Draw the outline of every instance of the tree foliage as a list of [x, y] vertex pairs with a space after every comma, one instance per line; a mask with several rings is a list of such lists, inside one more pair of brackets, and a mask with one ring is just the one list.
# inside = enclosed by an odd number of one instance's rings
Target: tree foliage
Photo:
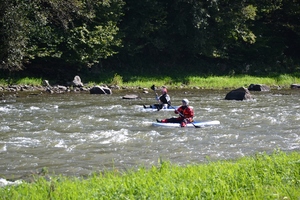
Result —
[[121, 10], [123, 5], [122, 1], [112, 1], [94, 2], [92, 1], [85, 5], [84, 10], [88, 10], [89, 12], [88, 18], [78, 21], [74, 22], [74, 26], [67, 32], [62, 33], [64, 40], [59, 44], [64, 48], [59, 49], [62, 53], [62, 58], [68, 62], [72, 63], [83, 64], [90, 67], [96, 63], [98, 63], [100, 59], [104, 58], [104, 59], [117, 53], [115, 47], [121, 46], [121, 40], [118, 34], [119, 29], [118, 24], [119, 18], [121, 14]]
[[116, 53], [113, 49], [113, 46], [120, 46], [120, 38], [116, 37], [118, 30], [117, 24], [119, 16], [121, 16], [122, 1], [114, 0], [99, 1], [64, 0], [66, 1], [48, 0], [25, 1], [19, 0], [2, 0], [1, 5], [2, 14], [1, 19], [1, 69], [18, 70], [22, 69], [24, 63], [39, 57], [57, 57], [61, 58], [67, 62], [76, 62], [80, 65], [90, 65], [97, 62], [101, 58], [105, 58]]
[[[102, 60], [109, 59], [109, 61], [123, 63], [119, 66], [130, 65], [129, 69], [133, 71], [141, 66], [135, 67], [134, 63], [140, 61], [146, 63], [145, 67], [160, 65], [165, 65], [173, 67], [177, 65], [196, 65], [204, 60], [214, 61], [215, 67], [208, 69], [218, 71], [220, 62], [224, 67], [222, 73], [233, 71], [248, 73], [294, 72], [299, 70], [300, 32], [300, 3], [296, 0], [277, 0], [269, 1], [247, 0], [224, 0], [220, 1], [210, 0], [175, 0], [171, 2], [167, 0], [104, 0], [100, 1], [84, 0], [67, 0], [63, 1], [51, 0], [0, 0], [0, 47], [0, 69], [17, 70], [23, 69], [24, 64], [39, 58], [44, 59], [60, 58], [62, 62], [74, 64], [74, 66], [92, 66]], [[209, 71], [198, 67], [198, 71]]]

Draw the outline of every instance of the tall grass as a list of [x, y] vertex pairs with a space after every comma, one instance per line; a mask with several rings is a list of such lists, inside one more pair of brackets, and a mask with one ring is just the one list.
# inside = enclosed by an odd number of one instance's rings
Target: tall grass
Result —
[[0, 79], [0, 85], [4, 86], [9, 85], [15, 85], [13, 84], [22, 85], [27, 85], [38, 86], [42, 85], [42, 81], [44, 81], [40, 78], [24, 77], [25, 78], [11, 79], [10, 78], [4, 79]]
[[[195, 76], [187, 76], [183, 75], [178, 77], [173, 77], [169, 76], [159, 77], [135, 76], [129, 77], [123, 77], [119, 74], [114, 74], [112, 78], [108, 79], [107, 82], [96, 82], [95, 80], [83, 79], [81, 80], [85, 83], [88, 82], [87, 86], [88, 85], [100, 85], [104, 84], [109, 85], [117, 85], [127, 87], [144, 87], [149, 88], [154, 84], [159, 86], [164, 85], [170, 88], [189, 88], [198, 87], [204, 89], [221, 89], [228, 88], [247, 87], [251, 84], [264, 84], [268, 86], [279, 86], [283, 88], [289, 88], [291, 84], [297, 83], [300, 84], [300, 80], [299, 76], [296, 76], [284, 74], [283, 75], [266, 77], [259, 77], [246, 75], [234, 76], [209, 76], [205, 77]], [[16, 84], [31, 85], [37, 86], [42, 84], [42, 78], [32, 78], [26, 77], [14, 80], [10, 80], [0, 79], [0, 85]]]
[[42, 79], [40, 78], [34, 78], [24, 77], [26, 78], [22, 78], [16, 81], [16, 84], [23, 85], [30, 85], [37, 86], [42, 85]]
[[[265, 77], [242, 76], [231, 77], [229, 76], [220, 76], [218, 77], [212, 76], [204, 78], [202, 77], [189, 77], [187, 78], [189, 85], [197, 86], [205, 88], [223, 88], [228, 87], [226, 88], [243, 87], [247, 87], [251, 84], [263, 84], [271, 86], [280, 84], [282, 83], [277, 82], [275, 78]], [[292, 83], [284, 83], [285, 86], [288, 86]]]
[[132, 78], [127, 81], [123, 81], [123, 86], [134, 86], [149, 87], [154, 84], [157, 85], [165, 85], [171, 88], [188, 87], [198, 87], [204, 89], [221, 89], [228, 88], [247, 87], [251, 84], [263, 84], [269, 86], [279, 86], [285, 88], [289, 88], [291, 84], [300, 83], [300, 78], [295, 77], [291, 75], [282, 75], [274, 77], [259, 77], [244, 75], [246, 76], [212, 76], [204, 77], [194, 76], [190, 76], [179, 78], [164, 77], [158, 78], [152, 78], [136, 77]]
[[123, 173], [116, 171], [110, 171], [98, 174], [96, 173], [85, 179], [81, 178], [73, 178], [60, 176], [53, 177], [51, 181], [47, 181], [43, 178], [38, 178], [36, 182], [32, 183], [24, 183], [18, 186], [12, 186], [0, 188], [0, 199], [16, 199], [240, 199], [300, 199], [300, 154], [296, 152], [288, 154], [280, 151], [274, 151], [272, 155], [262, 154], [257, 154], [251, 157], [244, 157], [236, 161], [227, 161], [209, 162], [204, 164], [180, 166], [161, 161], [159, 166], [153, 166], [149, 169], [142, 167], [137, 170], [134, 170]]

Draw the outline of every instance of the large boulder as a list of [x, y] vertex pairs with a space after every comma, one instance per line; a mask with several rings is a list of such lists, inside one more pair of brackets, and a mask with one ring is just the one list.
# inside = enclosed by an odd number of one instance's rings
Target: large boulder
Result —
[[242, 87], [231, 91], [226, 95], [225, 100], [247, 100], [252, 99], [252, 97], [248, 89], [244, 87]]
[[260, 84], [250, 84], [248, 88], [249, 91], [270, 91], [270, 87], [266, 85]]
[[72, 82], [72, 86], [77, 87], [83, 87], [83, 83], [81, 82], [81, 78], [79, 76], [75, 76], [73, 81]]
[[42, 85], [46, 87], [51, 88], [51, 85], [50, 85], [48, 80], [43, 80], [43, 84]]
[[107, 94], [112, 94], [112, 90], [110, 88], [106, 87], [102, 87], [102, 88], [105, 92]]
[[95, 86], [90, 89], [90, 94], [112, 94], [112, 93], [111, 89], [110, 89], [106, 87], [99, 86]]

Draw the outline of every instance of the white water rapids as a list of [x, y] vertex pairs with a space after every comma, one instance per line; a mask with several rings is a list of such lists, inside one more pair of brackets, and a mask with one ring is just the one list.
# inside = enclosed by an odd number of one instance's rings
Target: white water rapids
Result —
[[[179, 105], [182, 98], [188, 98], [195, 111], [195, 120], [219, 120], [221, 125], [202, 128], [172, 128], [154, 127], [150, 124], [156, 120], [170, 117], [176, 115], [171, 111], [146, 112], [141, 105], [155, 103], [154, 93], [144, 94], [137, 90], [131, 91], [113, 91], [113, 95], [92, 95], [84, 93], [30, 95], [26, 94], [0, 100], [0, 178], [15, 178], [47, 168], [49, 172], [71, 176], [87, 175], [93, 172], [115, 169], [120, 170], [157, 165], [160, 159], [181, 165], [207, 162], [207, 160], [214, 160], [233, 159], [261, 152], [271, 152], [277, 149], [284, 151], [300, 151], [300, 118], [299, 107], [300, 91], [294, 90], [279, 90], [268, 92], [251, 92], [256, 100], [250, 101], [228, 101], [223, 99], [229, 91], [201, 90], [176, 91], [168, 90], [174, 106]], [[142, 99], [136, 100], [126, 100], [121, 98], [126, 94], [140, 94]]]

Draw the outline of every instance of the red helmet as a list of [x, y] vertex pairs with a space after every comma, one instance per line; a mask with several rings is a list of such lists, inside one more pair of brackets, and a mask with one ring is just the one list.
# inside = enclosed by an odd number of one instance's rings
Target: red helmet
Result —
[[162, 93], [167, 93], [167, 89], [166, 88], [162, 88], [161, 92], [162, 90]]

